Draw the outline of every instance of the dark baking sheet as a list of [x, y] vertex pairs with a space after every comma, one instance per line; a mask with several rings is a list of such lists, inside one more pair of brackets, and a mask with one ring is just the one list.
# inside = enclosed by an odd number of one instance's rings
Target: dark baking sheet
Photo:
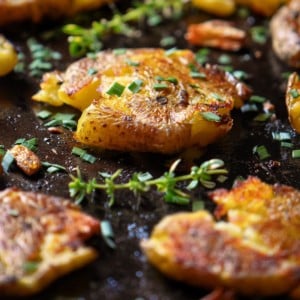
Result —
[[[107, 199], [104, 193], [98, 193], [89, 201], [82, 203], [83, 210], [102, 220], [110, 220], [115, 234], [117, 249], [111, 251], [100, 238], [95, 238], [91, 242], [99, 251], [99, 259], [88, 266], [58, 280], [38, 295], [29, 299], [83, 300], [96, 299], [116, 299], [131, 300], [135, 299], [164, 300], [199, 299], [208, 292], [181, 284], [166, 278], [148, 264], [139, 247], [139, 240], [148, 236], [154, 225], [164, 216], [170, 213], [183, 210], [191, 210], [191, 206], [183, 207], [164, 203], [160, 194], [153, 191], [143, 197], [139, 206], [134, 196], [129, 192], [118, 193], [116, 204], [110, 209], [107, 204]], [[285, 81], [282, 77], [282, 72], [291, 71], [275, 57], [270, 47], [270, 42], [264, 45], [253, 43], [249, 37], [246, 49], [235, 54], [226, 53], [232, 58], [232, 65], [236, 69], [245, 71], [251, 75], [247, 82], [254, 89], [254, 94], [266, 97], [275, 105], [276, 119], [261, 123], [252, 121], [255, 114], [233, 111], [234, 123], [232, 131], [225, 137], [207, 148], [204, 156], [198, 159], [198, 163], [211, 158], [223, 159], [229, 172], [229, 180], [218, 187], [230, 187], [238, 176], [255, 175], [270, 183], [278, 182], [300, 188], [300, 160], [292, 159], [290, 149], [281, 148], [278, 142], [272, 139], [272, 131], [290, 131], [294, 148], [300, 147], [299, 137], [292, 131], [288, 122], [284, 101]], [[37, 152], [42, 161], [48, 161], [64, 165], [70, 172], [78, 165], [86, 178], [96, 177], [98, 171], [112, 172], [119, 168], [123, 169], [122, 181], [126, 181], [134, 171], [148, 171], [157, 177], [164, 172], [169, 161], [175, 158], [152, 154], [122, 153], [107, 151], [90, 151], [99, 158], [95, 164], [85, 163], [70, 153], [75, 144], [71, 132], [65, 130], [63, 134], [51, 134], [35, 114], [36, 110], [43, 109], [43, 105], [32, 103], [31, 96], [38, 88], [38, 80], [24, 74], [13, 73], [0, 79], [0, 143], [9, 148], [16, 139], [37, 137], [39, 142]], [[131, 39], [120, 36], [105, 39], [105, 48], [136, 47], [159, 47], [161, 38], [170, 35], [175, 36], [177, 40], [176, 46], [180, 48], [190, 48], [195, 51], [199, 49], [187, 44], [184, 39], [187, 24], [208, 19], [210, 16], [192, 10], [181, 20], [166, 22], [157, 27], [148, 27], [140, 23], [143, 33], [140, 38]], [[68, 197], [68, 189], [69, 175], [65, 173], [47, 174], [43, 172], [31, 178], [27, 177], [15, 170], [0, 177], [0, 188], [15, 186], [28, 190]], [[61, 27], [59, 22], [45, 22], [38, 26], [27, 23], [2, 29], [18, 48], [28, 54], [26, 43], [27, 37], [34, 36], [39, 39], [41, 33]], [[43, 41], [44, 44], [63, 53], [63, 60], [55, 66], [62, 69], [72, 60], [68, 54], [66, 36], [61, 35], [50, 41]], [[266, 24], [267, 20], [254, 16], [243, 18], [237, 16], [233, 18], [241, 28], [248, 30], [251, 26]], [[253, 155], [252, 150], [255, 145], [265, 145], [271, 154], [271, 159], [260, 161]], [[206, 208], [214, 208], [206, 196], [206, 191], [200, 187], [192, 197], [205, 199]], [[208, 62], [215, 63], [223, 51], [211, 51]], [[111, 13], [107, 7], [95, 15], [98, 19], [103, 13], [106, 17]], [[63, 107], [66, 112], [71, 108]]]

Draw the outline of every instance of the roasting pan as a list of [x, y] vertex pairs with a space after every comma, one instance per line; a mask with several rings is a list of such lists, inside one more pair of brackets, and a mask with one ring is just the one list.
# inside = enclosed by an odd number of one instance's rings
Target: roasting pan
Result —
[[[138, 203], [136, 198], [127, 190], [118, 194], [115, 205], [109, 208], [106, 194], [98, 192], [82, 204], [83, 210], [102, 220], [107, 220], [111, 223], [115, 236], [116, 249], [110, 249], [99, 236], [89, 242], [99, 251], [99, 257], [95, 262], [56, 281], [41, 293], [28, 299], [37, 300], [96, 300], [101, 299], [146, 300], [197, 300], [209, 292], [182, 284], [166, 278], [150, 265], [142, 254], [139, 245], [140, 240], [148, 236], [154, 225], [165, 215], [179, 211], [191, 211], [191, 206], [178, 206], [165, 203], [158, 192], [152, 191], [143, 196]], [[235, 70], [242, 70], [249, 74], [247, 81], [256, 95], [266, 97], [274, 105], [276, 117], [264, 122], [253, 121], [257, 113], [238, 110], [233, 112], [234, 125], [228, 135], [208, 147], [202, 156], [194, 162], [198, 164], [213, 157], [223, 159], [229, 172], [228, 180], [217, 186], [230, 188], [237, 177], [257, 176], [269, 183], [278, 183], [287, 184], [300, 189], [300, 160], [291, 157], [291, 149], [281, 147], [272, 137], [273, 131], [288, 131], [291, 135], [294, 148], [300, 147], [300, 140], [289, 125], [284, 100], [286, 81], [282, 74], [291, 70], [276, 58], [270, 46], [270, 37], [265, 44], [254, 43], [249, 36], [245, 49], [237, 53], [226, 53], [232, 60], [231, 64]], [[33, 177], [27, 177], [15, 169], [0, 177], [0, 189], [15, 186], [27, 190], [68, 197], [69, 175], [78, 165], [85, 179], [95, 177], [99, 171], [113, 172], [120, 168], [123, 170], [121, 180], [126, 182], [134, 171], [146, 171], [155, 176], [161, 175], [167, 169], [168, 163], [178, 157], [153, 154], [123, 153], [112, 151], [90, 150], [97, 158], [96, 163], [90, 164], [82, 161], [71, 153], [72, 146], [76, 145], [72, 137], [72, 132], [65, 130], [60, 134], [50, 133], [35, 113], [46, 107], [32, 102], [31, 97], [38, 89], [39, 79], [24, 73], [14, 73], [0, 79], [0, 144], [8, 148], [19, 138], [38, 138], [38, 154], [41, 160], [64, 165], [68, 172], [49, 174], [42, 172]], [[142, 36], [130, 39], [122, 36], [106, 37], [104, 43], [104, 49], [131, 47], [159, 47], [161, 39], [166, 36], [175, 36], [177, 48], [188, 48], [196, 51], [200, 48], [191, 46], [185, 41], [184, 36], [188, 24], [202, 21], [212, 17], [192, 9], [189, 14], [179, 20], [171, 20], [163, 23], [156, 27], [149, 27], [140, 23]], [[37, 26], [28, 23], [7, 27], [2, 30], [18, 49], [29, 56], [26, 41], [31, 35], [41, 41], [41, 34], [58, 29], [64, 22], [47, 21]], [[47, 46], [62, 53], [62, 60], [56, 63], [55, 68], [62, 69], [73, 61], [68, 53], [67, 36], [60, 34], [50, 40], [43, 41]], [[236, 16], [231, 19], [248, 32], [251, 26], [262, 25], [267, 26], [269, 20], [253, 15], [243, 18]], [[209, 210], [214, 208], [207, 196], [207, 190], [201, 187], [191, 195], [195, 199], [202, 199]], [[261, 161], [253, 153], [253, 148], [257, 145], [264, 145], [270, 153], [270, 159]], [[223, 51], [211, 50], [209, 54], [209, 63], [217, 63]], [[111, 12], [109, 8], [99, 9], [99, 18], [102, 14], [107, 17]], [[70, 108], [64, 107], [58, 110], [78, 113]], [[88, 14], [89, 19], [95, 17]]]

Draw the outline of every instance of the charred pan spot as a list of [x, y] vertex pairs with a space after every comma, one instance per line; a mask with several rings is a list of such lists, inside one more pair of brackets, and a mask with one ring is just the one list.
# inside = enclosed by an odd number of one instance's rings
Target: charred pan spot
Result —
[[166, 105], [168, 102], [168, 98], [165, 96], [158, 96], [157, 95], [156, 100], [160, 105]]
[[180, 90], [179, 95], [179, 104], [184, 106], [188, 106], [189, 102], [189, 95], [187, 91], [185, 90]]

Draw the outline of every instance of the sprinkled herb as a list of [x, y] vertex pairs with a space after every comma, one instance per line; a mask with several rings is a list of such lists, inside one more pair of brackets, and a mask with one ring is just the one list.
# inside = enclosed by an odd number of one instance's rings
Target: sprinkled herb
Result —
[[165, 36], [167, 37], [163, 37], [160, 41], [160, 46], [163, 47], [173, 46], [176, 42], [176, 41], [175, 37], [171, 36]]
[[300, 95], [298, 91], [299, 90], [293, 89], [292, 88], [289, 92], [290, 95], [294, 98], [298, 98]]
[[175, 85], [179, 84], [178, 83], [178, 79], [174, 77], [168, 77], [164, 80], [174, 84]]
[[8, 212], [9, 215], [14, 217], [18, 217], [19, 215], [19, 211], [15, 209], [10, 209]]
[[223, 55], [220, 55], [218, 59], [218, 63], [223, 64], [223, 65], [230, 64], [231, 62], [231, 58], [230, 56], [226, 54], [221, 54]]
[[55, 164], [47, 162], [42, 162], [43, 167], [45, 167], [47, 172], [50, 173], [55, 173], [61, 171], [66, 171], [66, 168], [58, 164]]
[[117, 48], [119, 49], [115, 49], [113, 50], [113, 54], [119, 56], [117, 55], [122, 55], [126, 53], [127, 51], [127, 49], [125, 48]]
[[191, 71], [190, 74], [191, 77], [194, 78], [204, 79], [206, 78], [206, 74], [201, 72]]
[[273, 114], [271, 113], [261, 113], [257, 115], [253, 120], [259, 122], [264, 122], [270, 119]]
[[164, 194], [164, 200], [169, 203], [185, 205], [189, 203], [189, 195], [180, 190], [175, 186], [180, 182], [193, 181], [193, 188], [196, 188], [200, 184], [207, 188], [214, 188], [216, 184], [213, 180], [213, 177], [227, 174], [227, 170], [222, 168], [224, 167], [224, 161], [217, 159], [213, 159], [203, 163], [199, 166], [193, 166], [189, 174], [177, 176], [175, 175], [175, 171], [180, 161], [178, 160], [173, 163], [168, 171], [166, 172], [160, 177], [153, 179], [151, 175], [147, 174], [146, 176], [140, 173], [134, 173], [130, 180], [125, 183], [117, 183], [116, 180], [118, 180], [121, 174], [122, 170], [117, 170], [114, 174], [100, 173], [105, 183], [97, 183], [96, 179], [94, 178], [86, 182], [81, 177], [79, 170], [77, 170], [77, 176], [71, 176], [72, 180], [69, 184], [70, 195], [78, 204], [86, 197], [98, 189], [105, 190], [110, 199], [109, 204], [110, 206], [114, 204], [115, 200], [115, 190], [129, 189], [136, 195], [149, 191], [150, 187], [155, 187], [160, 192]]
[[240, 109], [242, 110], [240, 111], [244, 113], [249, 112], [254, 112], [258, 111], [258, 108], [256, 104], [247, 104], [243, 105]]
[[251, 37], [253, 41], [259, 44], [265, 44], [267, 40], [268, 32], [267, 28], [263, 26], [255, 26], [250, 29], [250, 31]]
[[193, 201], [192, 206], [192, 211], [194, 212], [205, 209], [205, 205], [204, 201], [199, 200], [197, 201]]
[[53, 116], [52, 116], [51, 120], [45, 123], [44, 126], [48, 127], [52, 127], [61, 126], [69, 130], [75, 130], [77, 126], [77, 123], [74, 119], [76, 115], [75, 114], [65, 113], [57, 113]]
[[272, 132], [272, 136], [273, 140], [282, 141], [287, 140], [291, 140], [291, 136], [289, 132]]
[[69, 51], [71, 55], [76, 57], [84, 55], [86, 53], [99, 51], [103, 46], [101, 39], [108, 33], [122, 34], [129, 37], [137, 35], [138, 30], [133, 26], [134, 22], [140, 22], [144, 21], [151, 26], [155, 26], [161, 22], [162, 18], [173, 19], [177, 18], [182, 14], [185, 3], [181, 0], [150, 0], [146, 1], [134, 1], [134, 7], [129, 8], [123, 15], [117, 10], [111, 20], [103, 19], [98, 22], [94, 21], [89, 29], [73, 24], [68, 24], [63, 27], [63, 32], [69, 35], [68, 42], [69, 40]]
[[293, 144], [289, 142], [281, 142], [280, 145], [281, 147], [288, 148], [293, 148]]
[[0, 154], [2, 157], [5, 153], [5, 149], [4, 145], [0, 145]]
[[221, 117], [215, 113], [211, 112], [202, 112], [200, 113], [203, 118], [208, 121], [219, 122], [221, 121]]
[[41, 110], [43, 111], [39, 111], [37, 114], [38, 117], [43, 120], [49, 118], [52, 114], [51, 112], [46, 110]]
[[140, 90], [143, 84], [143, 81], [139, 79], [137, 79], [133, 81], [128, 87], [129, 90], [133, 93], [138, 93]]
[[203, 48], [199, 50], [198, 50], [196, 54], [196, 61], [200, 64], [205, 64], [208, 60], [208, 56], [210, 52], [211, 51], [207, 48]]
[[141, 63], [137, 62], [127, 59], [126, 62], [129, 66], [131, 66], [136, 67], [140, 65], [140, 64]]
[[27, 273], [35, 273], [33, 272], [37, 271], [38, 267], [39, 267], [39, 263], [38, 262], [28, 261], [26, 262], [25, 262], [23, 266], [23, 270]]
[[168, 84], [164, 83], [155, 83], [154, 85], [153, 83], [153, 88], [156, 90], [160, 90], [168, 88]]
[[255, 146], [253, 149], [253, 154], [259, 155], [258, 156], [261, 161], [262, 160], [266, 159], [266, 158], [270, 157], [270, 155], [267, 149], [264, 145], [259, 145], [261, 146]]
[[300, 158], [300, 149], [296, 149], [292, 151], [292, 158]]
[[175, 47], [173, 48], [171, 48], [165, 51], [165, 55], [167, 56], [171, 56], [173, 54], [177, 52], [177, 48]]
[[17, 139], [14, 144], [17, 145], [22, 145], [35, 152], [37, 149], [38, 139], [36, 138], [32, 138], [27, 140], [24, 138], [19, 138], [21, 139]]
[[114, 240], [114, 233], [110, 222], [106, 220], [102, 220], [100, 224], [101, 228], [101, 234], [105, 242], [110, 248], [114, 249], [116, 248], [116, 244]]
[[8, 172], [11, 166], [15, 159], [14, 158], [12, 154], [8, 151], [7, 150], [3, 157], [1, 164], [3, 169], [5, 173], [9, 173]]
[[241, 18], [243, 18], [243, 19], [248, 17], [250, 14], [250, 12], [248, 8], [246, 7], [239, 7], [237, 11], [237, 15]]
[[125, 88], [126, 87], [122, 85], [117, 82], [115, 82], [109, 89], [106, 93], [112, 96], [115, 95], [119, 97], [121, 96]]
[[234, 77], [240, 80], [247, 80], [249, 78], [249, 74], [244, 71], [240, 70], [235, 70], [231, 73], [235, 76]]
[[91, 76], [97, 74], [98, 72], [98, 70], [94, 68], [89, 68], [87, 73], [89, 73], [87, 74]]
[[211, 93], [213, 94], [210, 94], [213, 98], [217, 100], [223, 102], [221, 101], [225, 101], [220, 95], [216, 93]]
[[88, 162], [92, 164], [96, 162], [97, 158], [90, 154], [85, 150], [78, 147], [73, 147], [71, 153], [75, 155], [80, 157], [83, 161]]
[[264, 103], [266, 100], [266, 98], [261, 96], [256, 95], [252, 95], [249, 100], [250, 102], [259, 103]]

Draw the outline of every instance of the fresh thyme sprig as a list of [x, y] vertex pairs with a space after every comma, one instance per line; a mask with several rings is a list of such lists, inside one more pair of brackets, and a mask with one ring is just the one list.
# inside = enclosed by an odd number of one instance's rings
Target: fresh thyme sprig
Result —
[[93, 22], [90, 28], [84, 28], [81, 26], [74, 24], [68, 24], [63, 27], [63, 32], [69, 35], [69, 51], [72, 57], [79, 57], [89, 52], [93, 53], [99, 51], [102, 47], [101, 39], [108, 33], [122, 34], [130, 37], [135, 36], [138, 31], [132, 24], [133, 23], [145, 20], [149, 26], [154, 26], [158, 24], [162, 21], [162, 18], [175, 18], [181, 15], [184, 5], [188, 1], [178, 0], [147, 0], [143, 1], [136, 1], [133, 7], [130, 8], [123, 14], [118, 11], [114, 7], [114, 15], [110, 20], [104, 19], [98, 22]]
[[125, 189], [129, 189], [136, 195], [150, 190], [150, 188], [155, 187], [160, 192], [164, 194], [164, 199], [166, 202], [184, 205], [189, 203], [189, 195], [178, 188], [176, 183], [183, 182], [188, 182], [188, 185], [184, 188], [191, 190], [195, 188], [200, 184], [207, 188], [214, 188], [216, 184], [213, 180], [213, 176], [224, 176], [229, 172], [224, 167], [224, 162], [219, 159], [212, 159], [203, 163], [199, 166], [193, 166], [189, 174], [176, 176], [175, 171], [180, 161], [179, 159], [173, 163], [168, 171], [158, 178], [153, 178], [150, 173], [134, 173], [130, 180], [125, 183], [117, 183], [116, 180], [120, 177], [122, 170], [118, 169], [115, 173], [111, 174], [105, 173], [99, 173], [104, 180], [104, 183], [98, 183], [96, 178], [86, 181], [84, 181], [80, 173], [79, 169], [77, 169], [77, 176], [71, 175], [72, 180], [69, 184], [70, 197], [75, 198], [76, 203], [79, 203], [83, 201], [85, 197], [97, 190], [105, 190], [109, 198], [109, 206], [113, 205], [115, 201], [115, 191]]

